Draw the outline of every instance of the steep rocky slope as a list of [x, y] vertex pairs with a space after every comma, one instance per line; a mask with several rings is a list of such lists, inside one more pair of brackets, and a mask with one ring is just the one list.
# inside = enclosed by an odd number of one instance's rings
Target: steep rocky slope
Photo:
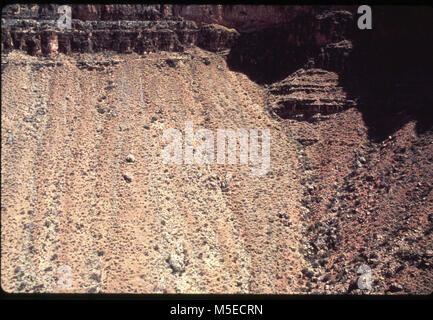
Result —
[[[51, 26], [58, 16], [55, 5], [16, 5], [3, 8], [2, 22], [1, 285], [6, 292], [208, 293], [431, 293], [433, 286], [433, 204], [432, 187], [433, 164], [432, 97], [432, 33], [419, 31], [432, 29], [432, 8], [374, 8], [374, 30], [356, 30], [356, 7], [287, 6], [83, 5], [72, 6], [72, 30], [58, 30]], [[192, 121], [195, 128], [269, 129], [271, 134], [271, 170], [265, 175], [251, 175], [252, 164], [167, 165], [163, 163], [164, 131], [172, 127], [185, 132], [185, 121]], [[357, 269], [364, 263], [372, 269], [372, 289], [359, 290]], [[404, 16], [408, 24], [399, 23]], [[70, 276], [69, 286], [63, 282]]]

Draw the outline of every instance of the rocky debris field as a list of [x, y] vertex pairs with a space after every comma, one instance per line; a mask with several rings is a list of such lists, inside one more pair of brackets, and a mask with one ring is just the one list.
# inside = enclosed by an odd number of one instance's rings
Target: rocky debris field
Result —
[[[433, 144], [431, 76], [431, 34], [413, 31], [431, 27], [432, 8], [411, 8], [414, 17], [403, 31], [400, 21], [403, 10], [376, 7], [375, 31], [368, 36], [356, 30], [356, 7], [266, 6], [108, 5], [72, 5], [73, 30], [57, 30], [49, 26], [57, 17], [56, 5], [10, 5], [2, 10], [1, 190], [1, 286], [6, 292], [146, 293], [359, 294], [430, 294], [433, 287]], [[251, 175], [252, 164], [165, 164], [162, 157], [165, 130], [175, 128], [184, 133], [187, 120], [197, 129], [269, 129], [271, 134], [270, 171], [263, 175]], [[370, 286], [360, 288], [359, 283], [367, 267], [370, 271]]]

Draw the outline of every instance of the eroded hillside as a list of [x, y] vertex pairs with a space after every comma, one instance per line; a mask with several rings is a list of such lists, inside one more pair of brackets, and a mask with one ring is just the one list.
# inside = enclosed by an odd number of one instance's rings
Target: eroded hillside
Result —
[[[1, 285], [6, 292], [209, 293], [431, 293], [433, 286], [433, 201], [432, 188], [433, 162], [433, 133], [428, 112], [432, 103], [429, 35], [415, 37], [399, 32], [398, 17], [390, 18], [385, 8], [378, 9], [378, 36], [369, 37], [354, 30], [354, 7], [282, 7], [216, 6], [73, 6], [73, 31], [44, 30], [42, 23], [55, 17], [56, 7], [24, 5], [3, 10], [2, 33], [2, 70]], [[184, 134], [186, 122], [191, 120], [195, 129], [269, 129], [271, 134], [270, 171], [265, 175], [251, 175], [252, 164], [165, 164], [162, 157], [165, 129], [176, 128]], [[411, 38], [413, 60], [404, 60], [406, 49], [392, 57], [404, 61], [398, 68], [384, 58], [374, 62], [371, 57], [373, 50], [394, 51], [395, 38], [402, 41]], [[372, 269], [372, 288], [363, 291], [357, 287], [359, 265], [366, 265]], [[420, 25], [432, 22], [419, 20]]]

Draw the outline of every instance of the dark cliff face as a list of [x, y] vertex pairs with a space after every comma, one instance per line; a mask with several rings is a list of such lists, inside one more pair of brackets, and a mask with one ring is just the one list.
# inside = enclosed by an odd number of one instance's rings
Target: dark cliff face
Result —
[[[247, 73], [253, 79], [261, 83], [272, 83], [283, 79], [293, 72], [306, 65], [310, 67], [317, 65], [321, 67], [326, 63], [336, 63], [341, 69], [343, 60], [333, 61], [338, 59], [344, 49], [331, 51], [329, 47], [346, 39], [350, 42], [352, 38], [353, 28], [353, 16], [351, 12], [342, 10], [330, 11], [316, 8], [313, 10], [300, 13], [280, 26], [263, 29], [253, 32], [241, 33], [241, 36], [232, 49], [228, 61], [232, 67]], [[325, 61], [319, 54], [325, 50], [330, 51], [327, 58], [332, 61]]]
[[420, 133], [432, 127], [431, 119], [428, 115], [433, 104], [432, 92], [428, 89], [433, 83], [433, 35], [431, 31], [433, 26], [433, 9], [426, 7], [379, 7], [374, 12], [375, 23], [372, 32], [363, 32], [358, 29], [354, 35], [353, 45], [354, 49], [347, 62], [349, 68], [342, 74], [344, 86], [351, 95], [359, 96], [359, 107], [363, 114], [365, 120], [369, 125], [371, 137], [379, 141], [384, 139], [397, 129], [412, 119], [417, 120], [417, 129]]

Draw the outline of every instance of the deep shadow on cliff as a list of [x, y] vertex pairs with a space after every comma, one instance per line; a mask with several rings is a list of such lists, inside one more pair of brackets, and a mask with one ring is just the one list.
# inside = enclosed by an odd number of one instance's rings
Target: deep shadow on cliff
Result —
[[270, 84], [282, 80], [295, 71], [307, 64], [319, 54], [321, 48], [332, 43], [338, 43], [346, 38], [350, 38], [353, 31], [352, 20], [352, 14], [345, 10], [329, 10], [314, 6], [312, 10], [300, 13], [284, 24], [277, 27], [261, 29], [253, 32], [242, 32], [233, 46], [227, 59], [228, 64], [231, 69], [245, 73], [252, 80], [261, 84]]
[[433, 103], [432, 87], [433, 63], [433, 9], [429, 7], [373, 7], [373, 30], [358, 30], [356, 22], [357, 16], [354, 11], [351, 17], [342, 11], [327, 11], [313, 14], [309, 13], [303, 14], [284, 26], [262, 30], [250, 33], [242, 33], [226, 59], [231, 70], [242, 72], [258, 84], [267, 85], [281, 81], [300, 68], [314, 67], [337, 72], [340, 78], [340, 84], [346, 92], [348, 100], [355, 100], [367, 126], [370, 139], [374, 141], [382, 141], [409, 121], [416, 120], [418, 134], [433, 128], [433, 118], [430, 114]]
[[431, 114], [433, 103], [433, 43], [433, 8], [413, 7], [409, 8], [399, 7], [387, 7], [377, 11], [375, 25], [372, 30], [365, 32], [358, 30], [354, 35], [354, 49], [349, 61], [351, 68], [351, 72], [344, 72], [342, 82], [350, 96], [359, 96], [359, 108], [368, 127], [370, 138], [377, 141], [382, 141], [410, 120], [417, 120], [417, 133], [432, 129], [433, 121]]
[[244, 73], [252, 80], [260, 84], [271, 84], [282, 80], [305, 64], [309, 56], [315, 56], [317, 53], [317, 47], [312, 45], [307, 45], [299, 47], [285, 40], [287, 32], [290, 32], [288, 27], [280, 28], [267, 29], [252, 33], [242, 33], [227, 57], [228, 64], [232, 70]]

